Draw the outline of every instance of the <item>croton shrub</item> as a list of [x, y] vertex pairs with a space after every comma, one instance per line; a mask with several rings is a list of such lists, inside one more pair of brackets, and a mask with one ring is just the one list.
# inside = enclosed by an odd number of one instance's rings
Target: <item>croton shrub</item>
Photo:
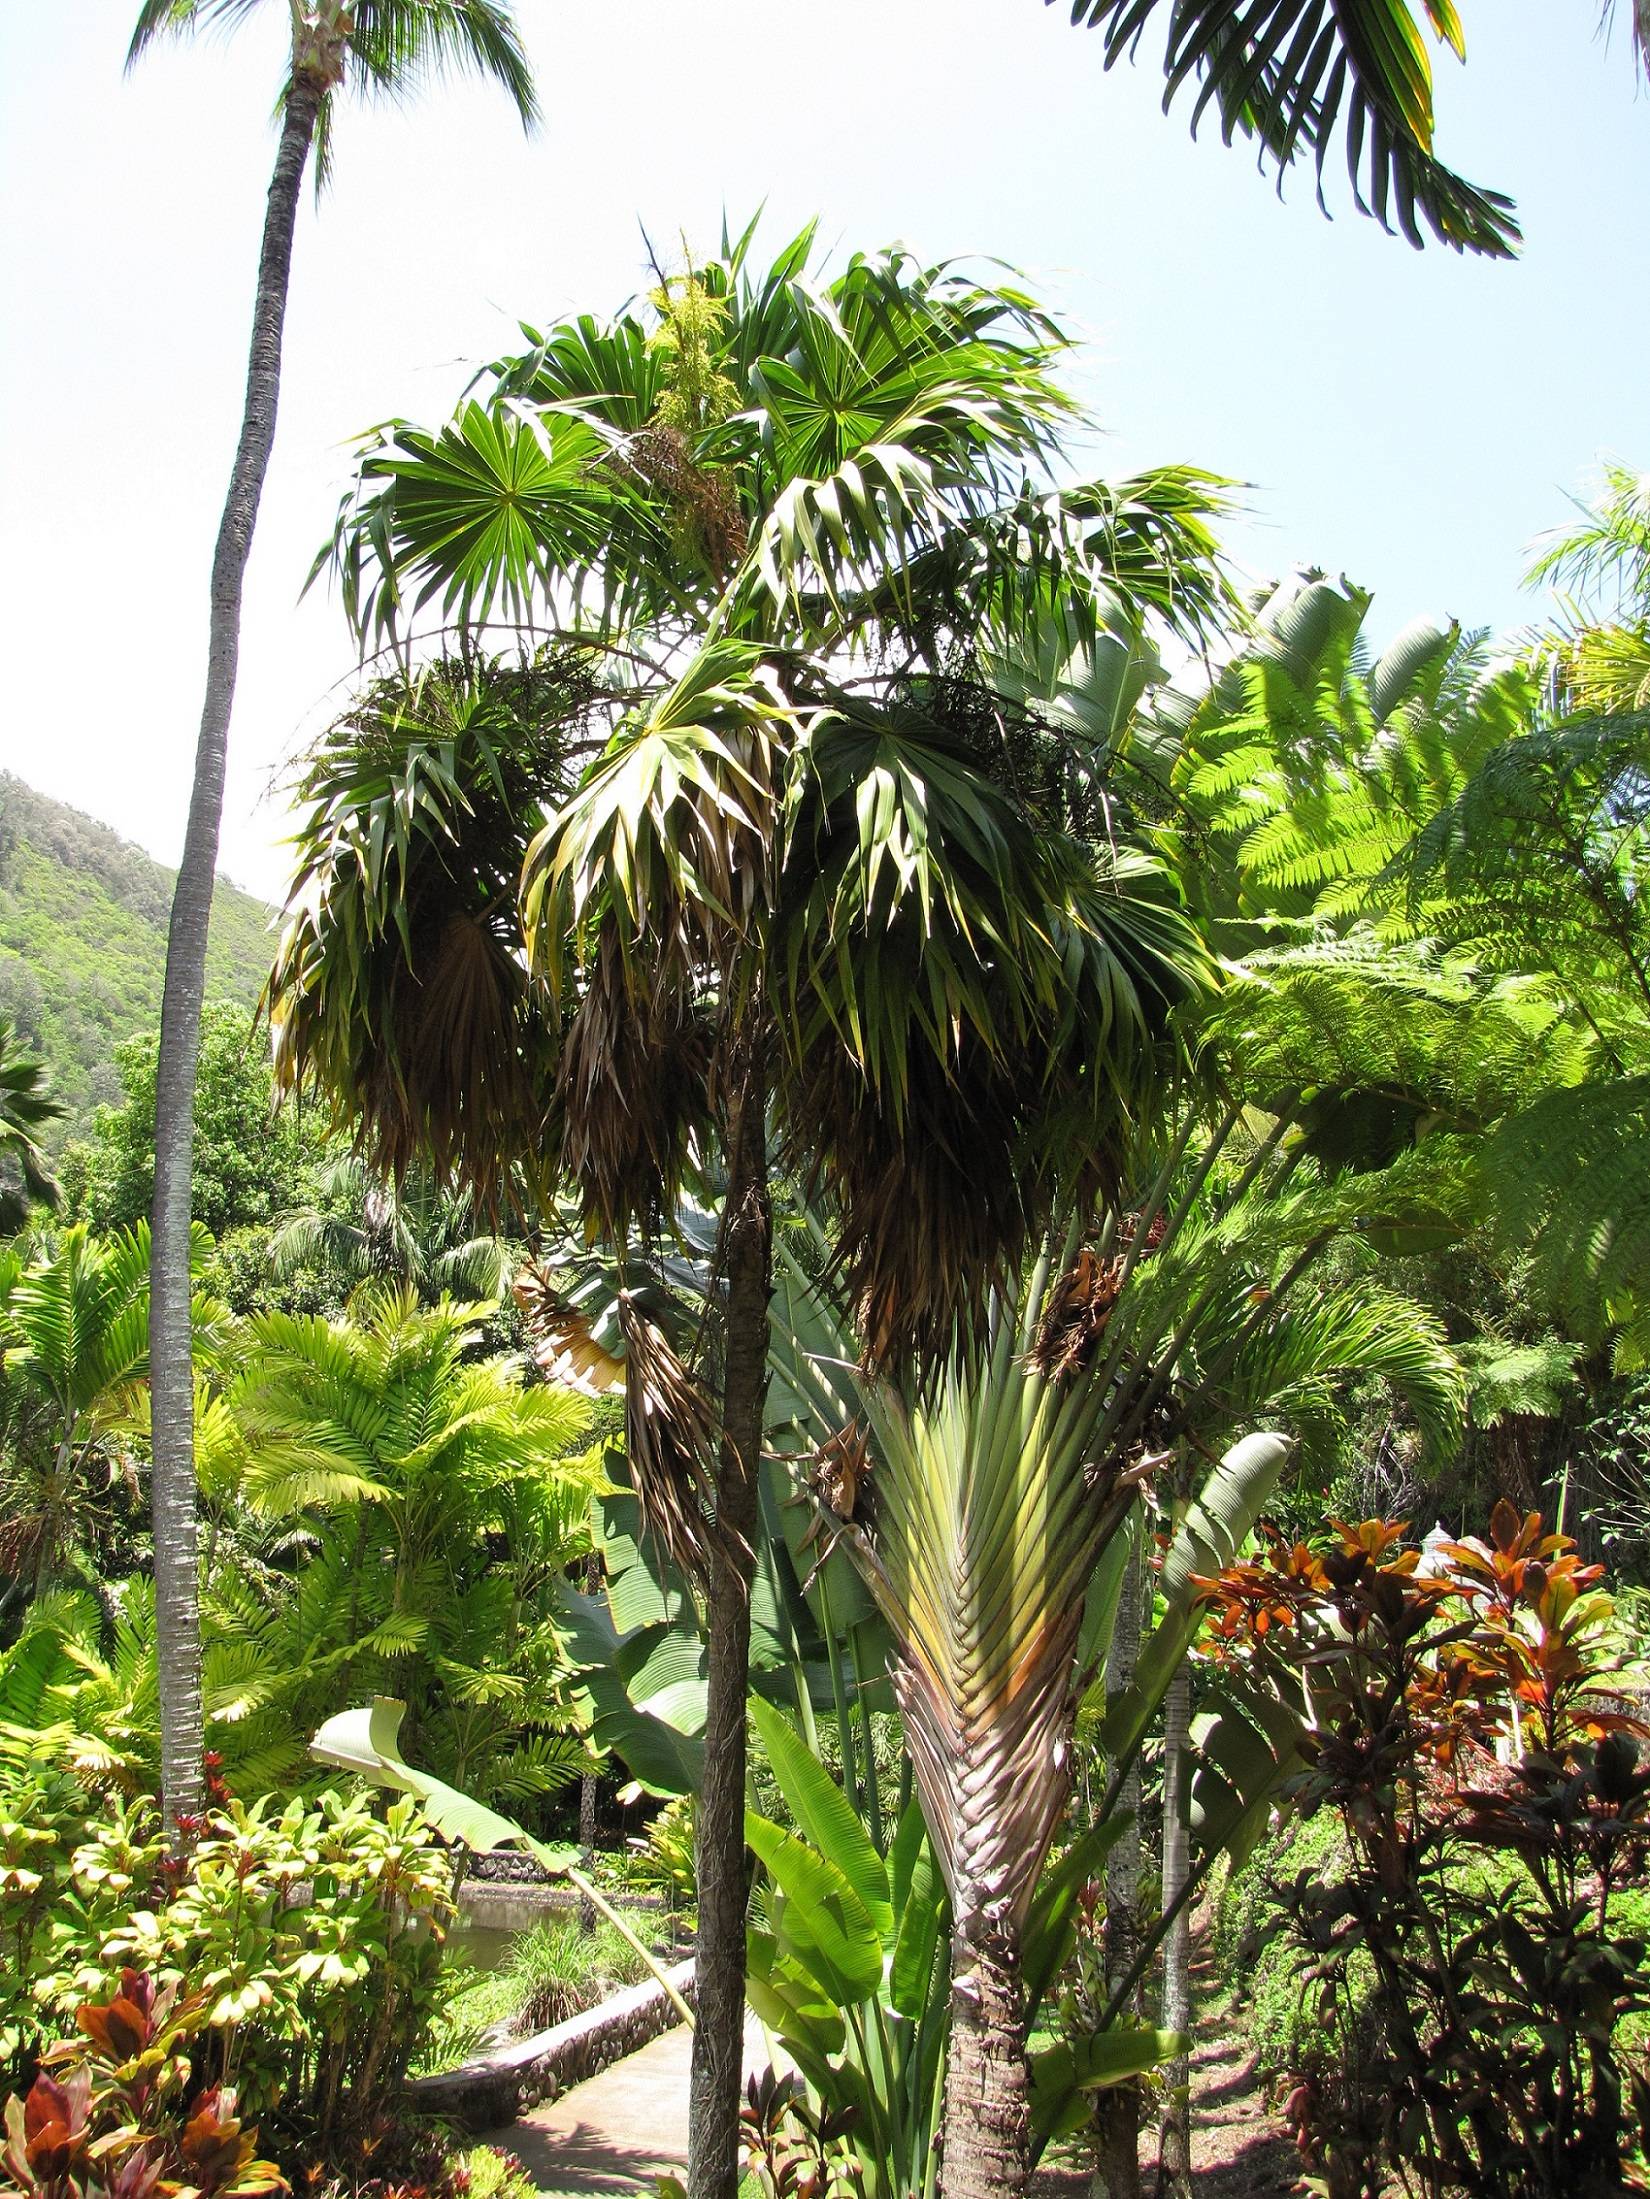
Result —
[[1650, 1774], [1630, 1678], [1611, 1651], [1612, 1598], [1570, 1539], [1500, 1503], [1484, 1537], [1417, 1549], [1402, 1522], [1341, 1523], [1322, 1547], [1267, 1533], [1261, 1554], [1202, 1584], [1214, 1653], [1230, 1686], [1266, 1689], [1307, 1711], [1303, 1767], [1289, 1788], [1294, 1808], [1338, 1815], [1341, 1868], [1303, 1870], [1277, 1896], [1332, 2051], [1302, 2052], [1289, 2099], [1312, 2187], [1340, 2199], [1374, 2199], [1396, 2174], [1408, 2191], [1516, 2199], [1650, 2188], [1642, 2160], [1650, 2119], [1650, 2077], [1633, 2039], [1650, 2007], [1642, 1896], [1650, 1837]]

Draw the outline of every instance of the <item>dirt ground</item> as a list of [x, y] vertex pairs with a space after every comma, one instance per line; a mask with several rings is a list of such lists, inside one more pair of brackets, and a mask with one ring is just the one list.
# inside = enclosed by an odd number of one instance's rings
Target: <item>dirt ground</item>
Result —
[[[1295, 2190], [1300, 2172], [1299, 2157], [1279, 2117], [1269, 2108], [1226, 1999], [1206, 1958], [1199, 1955], [1193, 1969], [1195, 2020], [1192, 2057], [1193, 2168], [1197, 2199], [1279, 2199]], [[1035, 2199], [1086, 2199], [1090, 2177], [1071, 2155], [1043, 2168], [1034, 2183]], [[1143, 2134], [1141, 2151], [1142, 2189], [1149, 2196], [1157, 2188], [1157, 2137], [1154, 2129]]]

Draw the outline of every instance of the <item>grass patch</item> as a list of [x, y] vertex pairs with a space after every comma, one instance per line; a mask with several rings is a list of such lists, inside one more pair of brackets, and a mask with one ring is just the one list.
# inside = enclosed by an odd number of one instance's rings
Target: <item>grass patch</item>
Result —
[[[417, 2066], [417, 2074], [434, 2074], [457, 2066], [502, 2037], [523, 2038], [564, 2021], [651, 1974], [639, 1954], [612, 1925], [601, 1919], [594, 1931], [586, 1931], [577, 1914], [549, 1917], [519, 1936], [498, 1968], [483, 1974], [455, 1963], [448, 1973], [451, 1989], [428, 2046]], [[643, 1911], [626, 1917], [644, 1939], [659, 1920]]]

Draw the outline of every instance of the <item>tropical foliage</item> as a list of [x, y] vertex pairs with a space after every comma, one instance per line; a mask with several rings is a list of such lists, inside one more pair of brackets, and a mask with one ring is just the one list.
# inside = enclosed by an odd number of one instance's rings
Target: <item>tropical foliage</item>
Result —
[[1102, 32], [1106, 66], [1134, 53], [1149, 23], [1167, 18], [1164, 107], [1189, 87], [1193, 126], [1213, 107], [1228, 145], [1240, 131], [1283, 171], [1298, 160], [1311, 160], [1321, 193], [1326, 163], [1342, 146], [1357, 206], [1419, 247], [1423, 219], [1437, 238], [1457, 249], [1501, 256], [1517, 248], [1520, 233], [1505, 195], [1474, 186], [1445, 166], [1433, 150], [1433, 73], [1422, 20], [1433, 41], [1465, 59], [1465, 34], [1453, 0], [1354, 0], [1352, 5], [1289, 6], [1282, 0], [1193, 0], [1160, 10], [1154, 0], [1071, 0], [1072, 23]]
[[[210, 1017], [198, 1065], [194, 1280], [186, 1337], [201, 1558], [167, 1544], [200, 1608], [204, 1808], [163, 1836], [151, 1794], [178, 1796], [177, 1635], [142, 1512], [157, 1457], [145, 1208], [166, 1065], [136, 1046], [52, 1208], [42, 1069], [0, 1032], [0, 1163], [18, 1227], [0, 1258], [0, 1926], [12, 1965], [0, 2016], [20, 2087], [6, 2172], [26, 2191], [95, 2193], [127, 2067], [97, 2060], [117, 2028], [175, 2072], [132, 2173], [248, 2192], [349, 2156], [402, 2069], [474, 2043], [476, 1997], [432, 2032], [440, 1948], [406, 1913], [446, 1913], [445, 1843], [522, 1852], [601, 1909], [626, 1868], [696, 1892], [693, 2199], [729, 2191], [740, 2143], [777, 2192], [1015, 2194], [1050, 2145], [1091, 2147], [1109, 2199], [1133, 2199], [1142, 2103], [1163, 2106], [1165, 2187], [1185, 2191], [1190, 1905], [1222, 1860], [1240, 1871], [1284, 1804], [1336, 1821], [1273, 1904], [1267, 2016], [1309, 2170], [1339, 2199], [1400, 2168], [1427, 2191], [1604, 2189], [1635, 2117], [1645, 1864], [1631, 1602], [1603, 1595], [1593, 1455], [1642, 1493], [1650, 935], [1644, 934], [1648, 531], [1641, 482], [1621, 468], [1536, 570], [1563, 591], [1552, 627], [1507, 649], [1424, 623], [1371, 652], [1368, 596], [1308, 573], [1238, 603], [1215, 544], [1223, 484], [1181, 465], [1118, 484], [1080, 477], [1063, 331], [1013, 279], [892, 251], [823, 264], [807, 231], [764, 265], [748, 231], [613, 316], [526, 330], [444, 423], [375, 430], [323, 554], [371, 669], [300, 768], [296, 876], [265, 998], [280, 1090], [319, 1092], [327, 1121], [280, 1112], [242, 1016]], [[1482, 251], [1512, 242], [1508, 210], [1435, 162], [1423, 25], [1382, 7], [1175, 11], [1168, 71], [1283, 165], [1344, 141], [1372, 211]], [[298, 10], [291, 106], [410, 61], [381, 10]], [[598, 1953], [577, 1918], [518, 1953], [508, 1988], [545, 2017]], [[1483, 1487], [1515, 1490], [1482, 1544], [1381, 1519], [1390, 1490], [1454, 1522]], [[796, 2077], [736, 2082], [746, 1992]], [[422, 25], [492, 67], [503, 12], [475, 6]], [[315, 1763], [404, 1793], [386, 1821], [320, 1788]], [[1117, 59], [1154, 11], [1087, 9]], [[649, 1854], [590, 1863], [621, 1810]], [[142, 38], [234, 8], [149, 13]], [[1311, 1960], [1312, 2010], [1274, 2005]]]
[[[1303, 1812], [1335, 1811], [1349, 1847], [1345, 1870], [1328, 1877], [1304, 1871], [1283, 1896], [1291, 1935], [1312, 1956], [1325, 2030], [1357, 2031], [1355, 2054], [1318, 2054], [1297, 2069], [1291, 2105], [1307, 2160], [1335, 2191], [1364, 2188], [1383, 2163], [1430, 2192], [1622, 2189], [1623, 2155], [1645, 2100], [1626, 2118], [1625, 2030], [1650, 2000], [1641, 1944], [1621, 1916], [1626, 1889], [1642, 1877], [1650, 1820], [1650, 1771], [1638, 1764], [1641, 1724], [1620, 1707], [1621, 1674], [1605, 1643], [1612, 1602], [1569, 1538], [1502, 1502], [1487, 1537], [1435, 1548], [1423, 1566], [1396, 1522], [1345, 1526], [1321, 1549], [1282, 1541], [1205, 1583], [1221, 1655], [1259, 1685], [1312, 1692], [1318, 1717], [1292, 1797]], [[1478, 1862], [1484, 1894], [1460, 1899], [1462, 1857]]]
[[[1198, 631], [1224, 598], [1208, 524], [1217, 485], [1187, 468], [1055, 488], [1072, 403], [1054, 377], [1067, 339], [1023, 291], [893, 251], [816, 272], [810, 230], [761, 268], [750, 231], [609, 322], [577, 321], [538, 335], [434, 433], [395, 422], [369, 440], [327, 556], [360, 637], [412, 650], [419, 613], [436, 604], [461, 653], [372, 686], [307, 769], [299, 872], [270, 995], [282, 1076], [317, 1081], [384, 1173], [425, 1157], [494, 1205], [524, 1176], [541, 1198], [563, 1176], [611, 1248], [669, 1226], [685, 1193], [718, 1210], [707, 1381], [626, 1301], [629, 1464], [650, 1528], [708, 1601], [706, 1773], [699, 1818], [701, 1946], [693, 2189], [723, 2191], [733, 2170], [743, 1947], [743, 1747], [772, 1233], [769, 1142], [830, 1201], [837, 1250], [881, 1360], [941, 1358], [1068, 1177], [1114, 1168], [1171, 1008], [1205, 980], [1206, 962], [1158, 867], [1025, 742], [1001, 740], [998, 714], [1118, 617]], [[481, 656], [485, 627], [514, 624], [519, 661]]]

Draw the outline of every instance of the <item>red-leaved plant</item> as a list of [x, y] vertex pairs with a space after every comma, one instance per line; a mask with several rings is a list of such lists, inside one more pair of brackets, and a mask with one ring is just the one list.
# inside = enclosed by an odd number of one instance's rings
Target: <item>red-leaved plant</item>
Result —
[[1267, 1532], [1264, 1553], [1200, 1584], [1211, 1619], [1210, 1639], [1232, 1685], [1266, 1688], [1312, 1713], [1292, 1800], [1306, 1814], [1333, 1808], [1345, 1829], [1346, 1869], [1307, 1872], [1277, 1893], [1328, 2032], [1344, 2046], [1297, 2071], [1290, 2104], [1313, 2187], [1338, 2199], [1373, 2199], [1400, 2170], [1406, 2189], [1496, 2199], [1617, 2192], [1632, 2187], [1635, 2122], [1650, 2136], [1650, 2083], [1624, 2065], [1617, 2037], [1624, 2017], [1650, 2007], [1645, 1944], [1620, 1921], [1621, 1891], [1644, 1874], [1650, 1834], [1650, 1770], [1638, 1761], [1643, 1727], [1621, 1700], [1621, 1673], [1604, 1640], [1612, 1602], [1571, 1540], [1501, 1502], [1486, 1538], [1415, 1549], [1402, 1522], [1333, 1523], [1334, 1541], [1315, 1548]]
[[286, 2188], [275, 2165], [257, 2157], [256, 2131], [240, 2123], [233, 2086], [193, 2086], [191, 2045], [204, 2025], [204, 2002], [180, 1997], [174, 1985], [157, 1990], [153, 1978], [126, 1968], [110, 2001], [84, 2004], [76, 2013], [80, 2038], [52, 2049], [27, 2095], [10, 2097], [5, 2108], [4, 2191], [38, 2199], [247, 2199]]

